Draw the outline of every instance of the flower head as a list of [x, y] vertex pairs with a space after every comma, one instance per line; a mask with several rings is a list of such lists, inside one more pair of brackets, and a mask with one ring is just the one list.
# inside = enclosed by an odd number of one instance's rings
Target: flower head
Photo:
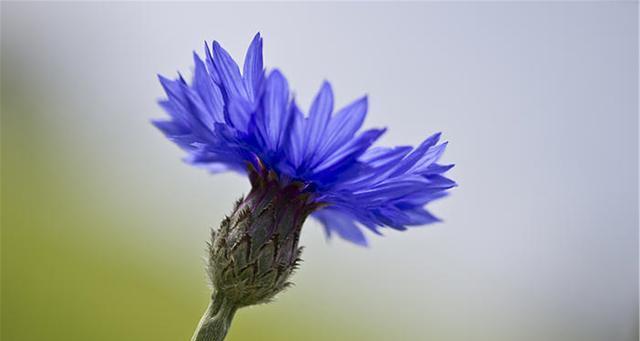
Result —
[[442, 175], [454, 165], [443, 165], [436, 163], [445, 151], [446, 143], [439, 143], [440, 133], [427, 138], [417, 147], [372, 147], [373, 143], [384, 133], [385, 129], [360, 130], [367, 113], [367, 98], [363, 97], [340, 109], [334, 111], [334, 98], [331, 85], [324, 81], [306, 116], [291, 96], [286, 78], [276, 69], [266, 73], [263, 65], [262, 50], [262, 38], [257, 33], [248, 49], [242, 71], [227, 52], [215, 41], [211, 49], [205, 44], [204, 60], [194, 53], [195, 72], [190, 84], [180, 76], [175, 80], [159, 77], [168, 97], [159, 103], [170, 116], [170, 120], [162, 120], [153, 122], [166, 136], [187, 152], [187, 162], [214, 172], [230, 170], [245, 173], [250, 165], [254, 174], [272, 174], [283, 189], [294, 183], [299, 185], [314, 213], [310, 214], [321, 222], [329, 235], [334, 234], [358, 244], [367, 244], [361, 226], [378, 233], [382, 226], [404, 231], [407, 227], [432, 223], [439, 220], [423, 208], [426, 204], [447, 194], [447, 190], [455, 186], [455, 182]]

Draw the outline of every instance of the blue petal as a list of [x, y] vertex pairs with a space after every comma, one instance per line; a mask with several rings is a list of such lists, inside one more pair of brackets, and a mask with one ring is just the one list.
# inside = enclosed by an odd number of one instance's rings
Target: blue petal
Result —
[[383, 206], [377, 210], [376, 214], [379, 220], [384, 224], [394, 229], [398, 230], [403, 231], [407, 229], [406, 224], [409, 220], [409, 217], [401, 210], [391, 205]]
[[441, 220], [433, 215], [428, 211], [421, 207], [413, 207], [415, 208], [407, 209], [403, 210], [404, 214], [408, 217], [407, 225], [419, 226], [424, 225], [440, 222]]
[[253, 109], [249, 103], [243, 99], [239, 98], [234, 99], [236, 100], [230, 100], [227, 106], [227, 110], [225, 112], [225, 122], [242, 132], [246, 132], [249, 123], [251, 119], [251, 115], [253, 114]]
[[[330, 155], [317, 166], [314, 171], [319, 173], [335, 167], [337, 165], [345, 163], [353, 163], [353, 160], [357, 158], [365, 152], [385, 131], [385, 129], [372, 129], [364, 132], [357, 138], [352, 140], [345, 144]], [[337, 171], [336, 168], [332, 171]]]
[[407, 153], [413, 149], [409, 146], [400, 146], [395, 148], [381, 147], [376, 147], [368, 149], [359, 159], [361, 161], [368, 164], [372, 167], [380, 167], [385, 165], [389, 163], [393, 163], [404, 156]]
[[424, 186], [421, 191], [412, 193], [400, 199], [398, 204], [413, 206], [423, 206], [428, 203], [434, 200], [439, 199], [447, 195], [446, 189], [438, 188], [432, 188], [428, 186]]
[[311, 106], [308, 119], [305, 130], [304, 155], [303, 159], [308, 161], [312, 157], [319, 147], [322, 141], [325, 139], [324, 134], [327, 128], [333, 109], [333, 93], [330, 83], [325, 81], [313, 102]]
[[421, 173], [427, 171], [431, 165], [438, 161], [444, 152], [448, 143], [446, 142], [439, 145], [429, 148], [425, 154], [421, 157], [418, 160], [410, 169], [408, 172], [417, 173]]
[[323, 137], [323, 142], [320, 148], [316, 154], [312, 163], [314, 166], [347, 142], [352, 138], [357, 130], [361, 127], [367, 112], [367, 98], [363, 97], [344, 108], [331, 118]]
[[292, 112], [291, 135], [290, 142], [288, 146], [288, 153], [290, 162], [289, 166], [295, 170], [302, 162], [304, 155], [304, 145], [306, 140], [309, 140], [305, 135], [305, 119], [302, 113], [294, 102], [292, 102]]
[[425, 172], [430, 173], [435, 173], [440, 174], [445, 172], [449, 170], [455, 166], [453, 164], [447, 165], [442, 165], [434, 163], [435, 164], [431, 164], [425, 171]]
[[184, 135], [188, 135], [190, 132], [189, 128], [182, 125], [178, 123], [173, 121], [159, 120], [152, 120], [152, 124], [160, 130], [168, 137]]
[[289, 122], [289, 116], [291, 112], [288, 108], [289, 93], [287, 81], [284, 77], [278, 70], [274, 70], [269, 76], [266, 82], [265, 94], [263, 100], [262, 113], [264, 114], [265, 134], [271, 150], [277, 150], [279, 146], [283, 143], [283, 139], [286, 137], [286, 127]]
[[264, 77], [264, 73], [262, 49], [262, 39], [259, 32], [254, 37], [246, 53], [243, 71], [243, 75], [244, 85], [247, 91], [248, 98], [251, 102], [255, 102], [258, 98], [262, 82]]
[[379, 203], [402, 199], [407, 196], [416, 193], [422, 192], [423, 188], [427, 187], [428, 182], [413, 178], [406, 180], [389, 182], [379, 185], [372, 189], [359, 191], [355, 193], [357, 200], [367, 201], [373, 203]]
[[214, 64], [213, 55], [212, 57], [211, 50], [205, 40], [205, 47], [204, 45], [205, 51], [207, 69], [209, 70], [212, 81], [216, 84], [220, 85], [223, 83], [222, 82]]
[[169, 101], [173, 102], [175, 106], [178, 105], [182, 107], [175, 109], [181, 109], [184, 111], [186, 107], [186, 99], [183, 93], [181, 85], [179, 80], [171, 80], [160, 75], [158, 75], [159, 80], [168, 97]]
[[441, 175], [435, 174], [430, 175], [426, 176], [427, 180], [431, 183], [428, 185], [432, 188], [448, 189], [457, 186], [457, 184], [453, 181]]
[[389, 173], [393, 168], [397, 166], [399, 161], [405, 157], [407, 153], [411, 151], [413, 147], [404, 146], [391, 148], [383, 148], [381, 147], [370, 149], [358, 159], [369, 167], [368, 172], [355, 179], [346, 184], [352, 187], [370, 187], [375, 185], [384, 180], [389, 178]]
[[248, 97], [246, 90], [244, 86], [240, 72], [238, 67], [226, 50], [224, 50], [215, 40], [213, 43], [213, 65], [219, 76], [223, 86], [227, 91], [227, 93], [231, 98], [236, 97], [247, 99]]
[[328, 236], [335, 232], [341, 237], [358, 245], [365, 246], [367, 245], [367, 240], [360, 228], [357, 227], [353, 219], [344, 213], [332, 208], [325, 208], [313, 213], [313, 216], [321, 222], [324, 226]]
[[405, 173], [418, 162], [423, 155], [434, 145], [437, 143], [442, 133], [436, 133], [428, 138], [418, 147], [404, 159], [401, 162], [398, 166], [394, 171], [391, 176], [396, 176]]
[[203, 62], [195, 52], [194, 54], [195, 71], [194, 78], [194, 87], [216, 122], [223, 122], [224, 118], [224, 100], [219, 88], [212, 80]]
[[159, 100], [158, 103], [161, 108], [167, 113], [171, 116], [171, 118], [184, 124], [187, 124], [187, 119], [186, 121], [184, 110], [181, 110], [174, 105], [173, 101], [169, 100]]
[[173, 81], [159, 75], [159, 79], [169, 99], [168, 101], [162, 101], [161, 104], [176, 120], [192, 129], [193, 133], [205, 138], [211, 138], [211, 123], [210, 116], [202, 106], [198, 103], [198, 99], [194, 97], [192, 92], [182, 78]]
[[186, 86], [182, 86], [184, 87], [183, 92], [187, 100], [188, 111], [194, 118], [194, 122], [197, 121], [207, 130], [212, 132], [215, 120], [212, 114], [201, 98], [197, 93], [193, 91]]

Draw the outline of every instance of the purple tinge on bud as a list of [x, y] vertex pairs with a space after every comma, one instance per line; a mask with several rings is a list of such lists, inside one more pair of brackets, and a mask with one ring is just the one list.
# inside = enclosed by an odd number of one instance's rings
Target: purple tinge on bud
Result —
[[306, 217], [322, 205], [313, 201], [312, 194], [304, 190], [304, 184], [297, 182], [282, 183], [273, 171], [268, 171], [260, 165], [259, 170], [250, 165], [249, 171], [252, 187], [250, 194], [237, 202], [231, 215], [223, 220], [219, 230], [213, 232], [209, 250], [209, 275], [216, 294], [222, 295], [239, 307], [267, 302], [289, 285], [288, 278], [297, 267], [301, 250], [298, 244], [301, 229]]

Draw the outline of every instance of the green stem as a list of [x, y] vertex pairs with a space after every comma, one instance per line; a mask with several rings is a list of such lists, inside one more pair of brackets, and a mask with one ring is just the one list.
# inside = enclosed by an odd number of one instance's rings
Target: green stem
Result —
[[210, 303], [201, 319], [191, 340], [192, 341], [223, 341], [227, 333], [237, 308], [237, 307], [219, 294], [214, 294]]

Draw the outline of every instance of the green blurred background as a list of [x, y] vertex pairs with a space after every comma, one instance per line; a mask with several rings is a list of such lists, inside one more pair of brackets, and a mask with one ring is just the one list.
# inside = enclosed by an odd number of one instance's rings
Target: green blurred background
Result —
[[384, 144], [415, 144], [426, 135], [441, 129], [452, 143], [445, 160], [459, 164], [451, 174], [462, 186], [432, 209], [447, 222], [429, 228], [371, 238], [371, 248], [360, 248], [338, 240], [328, 240], [316, 222], [308, 222], [304, 229], [305, 261], [294, 279], [296, 285], [274, 303], [240, 310], [233, 324], [228, 340], [638, 340], [638, 231], [637, 4], [466, 3], [276, 4], [2, 3], [1, 88], [2, 122], [1, 340], [8, 341], [47, 340], [188, 340], [205, 307], [209, 293], [203, 272], [205, 240], [238, 196], [248, 191], [248, 181], [234, 174], [212, 176], [178, 162], [182, 154], [149, 125], [149, 119], [163, 116], [155, 102], [162, 94], [155, 73], [173, 75], [177, 69], [190, 77], [191, 50], [200, 51], [204, 40], [218, 39], [239, 59], [256, 30], [264, 34], [266, 66], [282, 66], [301, 104], [307, 105], [323, 78], [333, 81], [340, 105], [368, 91], [372, 104], [367, 126], [391, 126]]

